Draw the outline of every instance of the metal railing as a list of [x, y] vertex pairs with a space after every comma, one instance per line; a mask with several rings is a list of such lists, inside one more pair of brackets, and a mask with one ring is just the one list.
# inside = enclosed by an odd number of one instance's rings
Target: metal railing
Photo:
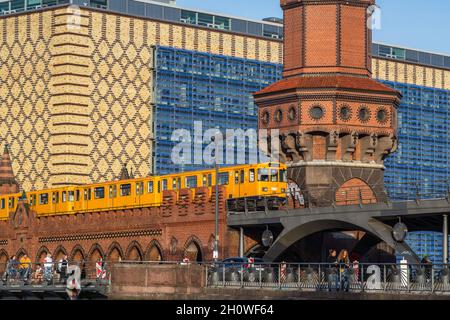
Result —
[[342, 265], [323, 263], [310, 264], [286, 263], [259, 263], [247, 264], [215, 263], [206, 266], [206, 287], [219, 288], [251, 288], [286, 289], [306, 291], [339, 291], [360, 293], [365, 292], [388, 292], [426, 294], [450, 294], [449, 270], [448, 265], [408, 264], [356, 264]]
[[[99, 266], [97, 262], [87, 261], [71, 261], [66, 265], [59, 262], [27, 262], [21, 263], [17, 260], [17, 262], [9, 263], [1, 269], [0, 289], [34, 287], [45, 287], [50, 288], [61, 287], [65, 287], [72, 277], [79, 277], [81, 287], [92, 286], [107, 288], [110, 283], [110, 272], [108, 263], [104, 262]], [[75, 274], [73, 266], [79, 267], [79, 274]]]

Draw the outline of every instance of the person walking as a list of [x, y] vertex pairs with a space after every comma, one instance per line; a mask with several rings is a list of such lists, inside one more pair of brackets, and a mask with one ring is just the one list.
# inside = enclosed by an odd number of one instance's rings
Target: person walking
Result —
[[338, 276], [337, 271], [338, 273], [337, 266], [337, 254], [335, 249], [329, 249], [329, 254], [327, 258], [328, 283], [328, 288], [331, 293], [333, 289], [337, 291], [339, 287]]
[[341, 288], [347, 292], [349, 291], [349, 274], [350, 262], [349, 255], [347, 250], [343, 249], [339, 253], [337, 261], [339, 266], [339, 273], [341, 278], [340, 285], [341, 283]]

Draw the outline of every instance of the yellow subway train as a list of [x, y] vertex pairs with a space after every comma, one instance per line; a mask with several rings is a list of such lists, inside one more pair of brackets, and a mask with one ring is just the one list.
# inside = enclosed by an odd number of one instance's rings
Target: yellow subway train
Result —
[[[78, 186], [65, 187], [36, 191], [26, 193], [27, 200], [30, 207], [39, 216], [61, 215], [85, 212], [95, 212], [140, 207], [159, 206], [163, 201], [163, 191], [168, 190], [178, 191], [185, 188], [209, 187], [212, 192], [216, 182], [215, 169], [208, 169], [174, 174], [101, 183]], [[266, 164], [243, 165], [219, 168], [219, 185], [226, 186], [228, 199], [227, 203], [229, 210], [240, 211], [245, 209], [254, 210], [260, 209], [262, 205], [268, 206], [272, 209], [277, 208], [286, 200], [287, 180], [287, 172], [285, 164], [275, 163], [264, 163]], [[15, 212], [19, 200], [24, 194], [11, 194], [7, 195], [0, 195], [0, 221], [8, 218], [10, 212]]]

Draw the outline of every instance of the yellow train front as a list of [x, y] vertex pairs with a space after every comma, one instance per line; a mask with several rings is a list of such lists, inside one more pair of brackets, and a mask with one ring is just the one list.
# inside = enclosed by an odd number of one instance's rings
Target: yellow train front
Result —
[[[212, 194], [216, 181], [216, 170], [212, 169], [134, 179], [79, 186], [65, 187], [29, 192], [26, 194], [30, 207], [40, 216], [74, 214], [85, 212], [102, 212], [143, 207], [160, 206], [163, 200], [162, 194], [166, 190], [173, 190], [179, 194], [179, 189], [205, 187], [209, 188]], [[279, 208], [286, 200], [287, 181], [286, 176], [286, 166], [278, 163], [268, 163], [264, 164], [244, 165], [219, 168], [218, 181], [219, 185], [225, 186], [227, 191], [227, 205], [229, 211], [239, 212], [246, 210], [251, 211], [264, 210], [264, 208], [275, 209]], [[0, 196], [0, 220], [6, 220], [10, 212], [15, 212], [21, 194]]]

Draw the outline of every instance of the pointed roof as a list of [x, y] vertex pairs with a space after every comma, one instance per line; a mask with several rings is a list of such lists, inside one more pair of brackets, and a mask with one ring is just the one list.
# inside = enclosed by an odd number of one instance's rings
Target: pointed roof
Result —
[[129, 173], [126, 167], [126, 165], [124, 165], [121, 171], [119, 178], [119, 180], [129, 180], [131, 178]]
[[18, 188], [18, 184], [15, 178], [12, 167], [12, 163], [9, 151], [9, 148], [7, 144], [5, 144], [4, 151], [3, 155], [0, 162], [0, 186], [5, 184], [12, 185], [16, 185]]

